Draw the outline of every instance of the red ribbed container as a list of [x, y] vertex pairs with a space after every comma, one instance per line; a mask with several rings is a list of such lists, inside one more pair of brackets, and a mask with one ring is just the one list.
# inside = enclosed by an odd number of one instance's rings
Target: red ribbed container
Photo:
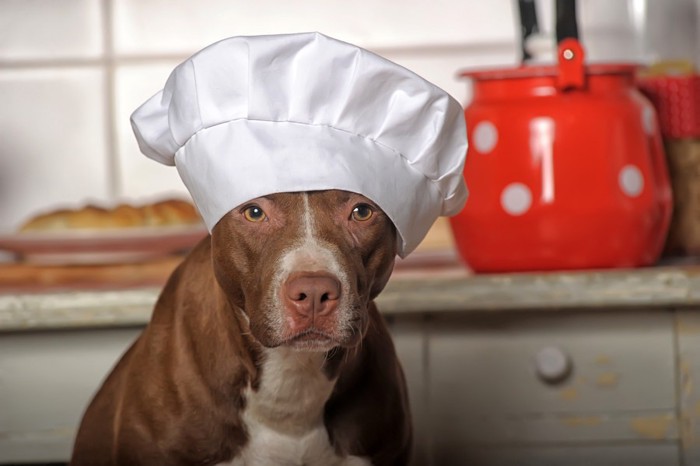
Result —
[[700, 138], [700, 76], [695, 75], [687, 76], [670, 76], [648, 77], [639, 80], [638, 84], [643, 93], [651, 100], [655, 107], [659, 117], [661, 132], [664, 137], [671, 139]]

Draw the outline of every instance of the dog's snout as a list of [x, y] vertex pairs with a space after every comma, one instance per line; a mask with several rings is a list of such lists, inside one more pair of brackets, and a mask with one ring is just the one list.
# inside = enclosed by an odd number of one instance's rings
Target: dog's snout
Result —
[[341, 293], [341, 287], [339, 282], [335, 277], [325, 274], [303, 274], [290, 277], [286, 282], [284, 286], [284, 297], [289, 308], [305, 316], [320, 315], [328, 314], [335, 310]]

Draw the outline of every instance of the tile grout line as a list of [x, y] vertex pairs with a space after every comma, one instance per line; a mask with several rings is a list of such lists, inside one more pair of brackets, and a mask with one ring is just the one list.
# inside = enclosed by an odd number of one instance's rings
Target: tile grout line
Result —
[[[107, 66], [110, 62], [121, 65], [140, 64], [147, 64], [154, 61], [174, 61], [181, 62], [191, 55], [196, 50], [168, 53], [116, 54], [113, 45], [113, 2], [109, 0], [102, 0], [103, 10], [102, 16], [104, 53], [97, 57], [81, 57], [14, 59], [0, 59], [0, 69], [37, 68], [52, 68], [94, 66]], [[507, 52], [513, 47], [509, 41], [493, 41], [479, 44], [441, 44], [419, 45], [365, 47], [375, 53], [396, 56], [408, 55], [421, 56], [432, 56], [439, 54], [462, 56], [464, 54], [491, 54], [495, 52]]]
[[117, 138], [116, 113], [115, 58], [113, 42], [113, 0], [102, 0], [102, 13], [103, 61], [103, 108], [108, 176], [107, 181], [107, 191], [111, 202], [116, 202], [120, 191], [121, 179]]

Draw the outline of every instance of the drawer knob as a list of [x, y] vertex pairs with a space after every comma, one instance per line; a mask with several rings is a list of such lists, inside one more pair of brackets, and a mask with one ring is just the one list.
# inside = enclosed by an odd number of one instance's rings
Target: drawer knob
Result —
[[565, 351], [558, 347], [554, 346], [550, 346], [540, 349], [535, 355], [535, 364], [537, 375], [544, 381], [548, 383], [557, 383], [566, 379], [571, 372], [572, 366], [570, 358]]

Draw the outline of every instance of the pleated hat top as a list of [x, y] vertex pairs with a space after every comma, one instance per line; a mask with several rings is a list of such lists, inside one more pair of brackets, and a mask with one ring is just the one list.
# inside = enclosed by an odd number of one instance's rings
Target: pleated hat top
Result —
[[404, 257], [418, 245], [438, 216], [457, 214], [466, 202], [467, 191], [462, 174], [466, 152], [466, 128], [461, 105], [445, 92], [407, 69], [361, 48], [317, 33], [293, 34], [228, 38], [205, 48], [174, 68], [163, 89], [132, 113], [131, 122], [142, 153], [166, 165], [175, 165], [210, 231], [227, 212], [251, 199], [275, 193], [340, 189], [362, 194], [379, 205], [395, 224], [399, 237], [399, 255]]

